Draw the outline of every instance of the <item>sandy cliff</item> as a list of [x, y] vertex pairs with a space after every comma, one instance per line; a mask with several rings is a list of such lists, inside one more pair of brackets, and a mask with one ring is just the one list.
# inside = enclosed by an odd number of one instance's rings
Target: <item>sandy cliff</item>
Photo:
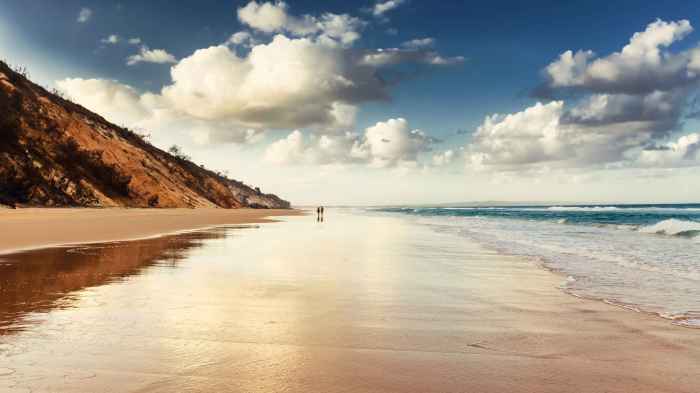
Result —
[[261, 193], [258, 189], [230, 179], [152, 146], [137, 133], [110, 123], [100, 116], [33, 83], [21, 74], [0, 61], [0, 204], [34, 206], [146, 207], [214, 207], [231, 208], [248, 207], [271, 208], [289, 208], [289, 203], [274, 195]]

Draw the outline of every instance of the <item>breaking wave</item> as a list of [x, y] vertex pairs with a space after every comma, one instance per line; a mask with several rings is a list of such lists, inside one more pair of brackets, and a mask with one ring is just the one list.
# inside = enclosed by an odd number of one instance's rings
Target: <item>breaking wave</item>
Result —
[[700, 222], [680, 220], [678, 219], [667, 219], [652, 225], [642, 227], [637, 231], [644, 233], [665, 235], [682, 237], [693, 238], [700, 235]]
[[595, 212], [604, 211], [613, 211], [621, 209], [614, 206], [590, 206], [592, 207], [584, 206], [552, 206], [547, 208], [547, 210], [554, 211], [591, 211]]

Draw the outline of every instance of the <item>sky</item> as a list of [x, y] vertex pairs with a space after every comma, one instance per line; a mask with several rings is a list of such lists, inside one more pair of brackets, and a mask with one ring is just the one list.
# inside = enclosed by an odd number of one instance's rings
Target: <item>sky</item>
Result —
[[634, 203], [700, 201], [700, 99], [700, 32], [700, 7], [690, 1], [645, 2], [631, 1], [492, 1], [486, 2], [401, 0], [333, 1], [92, 1], [9, 0], [0, 3], [0, 59], [29, 68], [31, 78], [116, 123], [149, 135], [152, 143], [164, 149], [176, 143], [196, 162], [291, 200], [294, 204], [359, 205], [498, 201]]

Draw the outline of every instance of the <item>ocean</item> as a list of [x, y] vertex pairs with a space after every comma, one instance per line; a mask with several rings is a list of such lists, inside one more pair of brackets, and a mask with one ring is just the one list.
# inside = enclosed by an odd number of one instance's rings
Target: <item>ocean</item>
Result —
[[384, 208], [372, 210], [388, 214], [408, 215], [421, 225], [427, 225], [438, 231], [448, 231], [476, 241], [488, 247], [510, 255], [518, 255], [533, 259], [547, 268], [563, 274], [562, 288], [573, 295], [600, 300], [641, 312], [655, 313], [680, 325], [700, 328], [700, 204], [639, 204], [635, 205], [533, 206]]

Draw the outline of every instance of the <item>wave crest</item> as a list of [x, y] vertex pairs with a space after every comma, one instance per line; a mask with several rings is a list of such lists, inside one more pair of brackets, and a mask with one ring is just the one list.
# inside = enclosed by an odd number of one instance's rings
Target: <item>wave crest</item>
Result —
[[614, 206], [552, 206], [547, 208], [547, 210], [554, 211], [612, 211], [619, 210], [619, 208]]
[[671, 236], [688, 237], [692, 238], [700, 235], [700, 222], [679, 220], [680, 219], [667, 219], [652, 225], [646, 226], [639, 229], [639, 232], [646, 233], [667, 235]]

